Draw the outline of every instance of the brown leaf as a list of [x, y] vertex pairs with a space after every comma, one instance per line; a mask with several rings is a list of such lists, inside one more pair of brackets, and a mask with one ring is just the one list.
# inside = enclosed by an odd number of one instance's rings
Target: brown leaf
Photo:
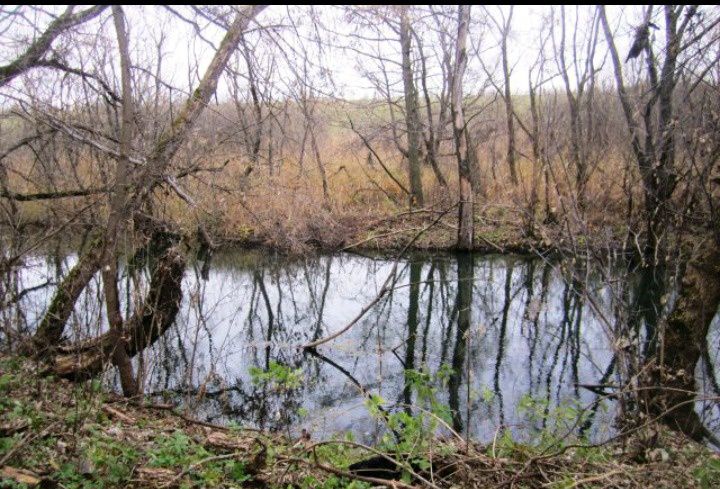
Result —
[[39, 485], [42, 480], [37, 475], [30, 471], [22, 469], [18, 469], [8, 466], [4, 466], [0, 472], [0, 478], [6, 479], [10, 479], [18, 483], [25, 484], [32, 487]]
[[156, 484], [161, 484], [174, 479], [176, 475], [176, 473], [170, 469], [143, 467], [137, 469], [137, 475], [142, 481], [149, 482]]
[[24, 431], [29, 427], [29, 423], [24, 420], [17, 420], [8, 424], [0, 425], [0, 437], [9, 437], [17, 433]]
[[225, 433], [217, 431], [213, 431], [208, 434], [206, 440], [206, 445], [209, 446], [229, 450], [248, 449], [248, 442], [245, 440], [230, 436]]

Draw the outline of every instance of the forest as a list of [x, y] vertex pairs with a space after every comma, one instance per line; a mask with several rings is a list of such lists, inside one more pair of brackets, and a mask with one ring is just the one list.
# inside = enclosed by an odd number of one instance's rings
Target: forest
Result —
[[0, 487], [431, 487], [718, 487], [720, 476], [720, 8], [708, 5], [516, 6], [508, 5], [232, 6], [8, 5], [0, 7], [0, 407]]

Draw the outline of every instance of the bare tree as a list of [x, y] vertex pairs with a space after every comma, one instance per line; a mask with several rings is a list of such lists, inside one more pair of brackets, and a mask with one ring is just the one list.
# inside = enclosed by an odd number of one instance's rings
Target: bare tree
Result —
[[129, 397], [138, 393], [125, 340], [123, 336], [123, 320], [118, 292], [117, 239], [125, 229], [128, 216], [123, 214], [129, 188], [129, 158], [133, 136], [134, 107], [131, 80], [131, 69], [130, 50], [124, 12], [120, 6], [113, 6], [112, 10], [120, 57], [122, 93], [122, 117], [120, 129], [119, 156], [117, 163], [116, 178], [110, 198], [110, 208], [105, 239], [105, 251], [102, 261], [102, 273], [108, 319], [111, 330], [115, 336], [115, 348], [112, 355], [113, 362], [118, 368], [124, 394]]
[[[650, 90], [640, 110], [642, 118], [638, 119], [628, 92], [621, 62], [604, 6], [599, 6], [599, 15], [612, 60], [617, 91], [631, 140], [631, 147], [642, 179], [645, 204], [646, 236], [645, 258], [654, 263], [663, 257], [663, 245], [672, 214], [671, 198], [677, 184], [675, 161], [674, 92], [682, 72], [682, 65], [678, 66], [678, 57], [704, 38], [700, 34], [688, 39], [689, 27], [697, 11], [697, 6], [664, 6], [665, 38], [662, 61], [656, 57], [651, 42], [644, 43], [646, 69]], [[644, 24], [649, 23], [653, 12], [653, 6], [646, 8]], [[653, 116], [657, 109], [657, 126]]]
[[530, 140], [532, 156], [532, 169], [531, 184], [525, 227], [529, 236], [535, 235], [536, 213], [540, 199], [539, 194], [541, 177], [544, 184], [544, 204], [545, 221], [550, 222], [555, 219], [550, 205], [550, 163], [546, 146], [542, 107], [542, 89], [547, 79], [544, 72], [546, 63], [544, 47], [548, 37], [540, 32], [540, 49], [536, 60], [528, 73], [528, 94], [530, 106], [530, 124], [524, 124], [518, 114], [513, 114], [518, 120], [520, 126]]
[[453, 130], [455, 146], [455, 154], [458, 166], [459, 182], [458, 238], [457, 243], [458, 248], [466, 250], [472, 250], [474, 242], [474, 191], [472, 187], [471, 164], [469, 159], [470, 147], [468, 139], [468, 132], [463, 109], [463, 80], [467, 64], [466, 44], [470, 19], [470, 6], [460, 5], [458, 9], [458, 21], [454, 65], [452, 75], [451, 109], [453, 117]]
[[[585, 190], [589, 176], [590, 152], [594, 128], [593, 124], [594, 110], [593, 106], [596, 68], [594, 59], [598, 39], [599, 23], [597, 15], [590, 18], [584, 45], [577, 46], [580, 21], [580, 15], [576, 8], [575, 18], [571, 20], [574, 26], [570, 42], [571, 56], [571, 67], [567, 61], [567, 27], [565, 6], [560, 6], [560, 25], [561, 29], [559, 44], [556, 39], [554, 26], [555, 22], [551, 20], [553, 42], [556, 54], [555, 58], [559, 72], [564, 84], [570, 119], [570, 151], [572, 163], [575, 170], [575, 187], [578, 207], [581, 213], [585, 211], [586, 203]], [[575, 80], [575, 87], [571, 83], [571, 73]], [[584, 49], [585, 59], [581, 58]], [[582, 111], [584, 103], [586, 111]]]
[[[50, 23], [37, 39], [32, 42], [27, 49], [11, 62], [0, 67], [0, 86], [4, 86], [20, 75], [28, 70], [39, 67], [62, 68], [72, 71], [56, 58], [45, 56], [51, 52], [53, 42], [57, 37], [81, 24], [85, 23], [101, 14], [108, 7], [104, 5], [99, 5], [74, 13], [76, 6], [68, 6], [64, 12]], [[16, 11], [13, 15], [23, 15]]]
[[504, 82], [503, 87], [503, 100], [505, 104], [505, 109], [507, 129], [507, 151], [506, 160], [510, 173], [511, 184], [518, 185], [518, 179], [516, 165], [517, 156], [515, 130], [515, 115], [514, 104], [511, 89], [511, 71], [509, 67], [508, 52], [508, 41], [511, 30], [511, 24], [514, 10], [514, 6], [510, 6], [507, 18], [502, 12], [500, 21], [491, 16], [490, 17], [497, 27], [500, 34], [500, 43], [502, 70]]
[[[123, 125], [121, 146], [111, 218], [108, 222], [106, 237], [97, 241], [81, 259], [59, 287], [34, 337], [35, 348], [46, 357], [53, 352], [61, 341], [65, 324], [79, 295], [102, 264], [104, 256], [115, 262], [114, 253], [105, 251], [117, 237], [122, 221], [134, 217], [136, 226], [155, 240], [168, 234], [159, 227], [137, 213], [150, 198], [152, 190], [158, 185], [166, 183], [177, 192], [182, 193], [173, 179], [166, 174], [167, 168], [215, 91], [220, 76], [238, 45], [242, 35], [254, 18], [264, 7], [246, 7], [238, 11], [200, 82], [174, 119], [169, 129], [163, 133], [148, 156], [127, 179], [123, 172], [127, 172], [126, 152], [132, 124]], [[128, 321], [123, 330], [129, 338], [129, 356], [140, 351], [171, 324], [177, 311], [181, 288], [180, 280], [184, 271], [184, 259], [175, 247], [158, 244], [165, 250], [153, 272], [150, 291], [144, 303]], [[116, 286], [111, 285], [114, 276], [112, 266], [106, 277], [106, 295], [109, 289], [111, 296], [108, 300], [108, 309], [113, 315], [114, 326], [108, 334], [91, 342], [72, 348], [68, 361], [58, 360], [58, 372], [67, 375], [82, 373], [86, 375], [98, 372], [107, 360], [115, 355], [119, 333], [118, 309], [112, 296]], [[120, 46], [128, 47], [123, 40], [122, 16], [116, 8]], [[129, 117], [132, 109], [131, 98], [127, 98], [124, 114]], [[78, 363], [72, 360], [72, 355], [79, 355], [83, 358]], [[125, 189], [124, 181], [131, 182]]]
[[[433, 103], [431, 93], [428, 87], [428, 71], [426, 55], [424, 50], [422, 36], [418, 35], [417, 30], [412, 28], [412, 33], [417, 46], [421, 65], [420, 78], [425, 106], [426, 118], [424, 136], [426, 151], [425, 150], [426, 163], [430, 165], [439, 184], [443, 187], [447, 188], [447, 181], [440, 168], [440, 161], [439, 149], [448, 125], [449, 103], [449, 94], [448, 85], [449, 77], [443, 75], [443, 84], [438, 99], [439, 108], [437, 112], [437, 117], [434, 116]], [[446, 70], [450, 63], [449, 58], [451, 54], [449, 49], [443, 49], [442, 63], [442, 69]], [[442, 28], [439, 33], [444, 34]], [[443, 48], [448, 45], [444, 42]]]

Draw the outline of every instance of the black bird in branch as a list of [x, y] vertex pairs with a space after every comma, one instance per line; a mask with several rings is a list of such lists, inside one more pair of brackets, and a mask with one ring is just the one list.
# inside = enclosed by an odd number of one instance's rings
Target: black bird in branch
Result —
[[626, 59], [626, 62], [639, 56], [644, 49], [648, 46], [649, 40], [649, 28], [659, 29], [656, 25], [651, 22], [647, 22], [636, 28], [634, 40], [630, 50]]

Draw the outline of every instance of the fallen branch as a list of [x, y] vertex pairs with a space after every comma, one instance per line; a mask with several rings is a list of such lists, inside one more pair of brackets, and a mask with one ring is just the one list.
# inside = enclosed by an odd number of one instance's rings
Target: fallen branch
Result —
[[42, 481], [38, 475], [33, 472], [27, 470], [14, 468], [9, 466], [5, 466], [0, 469], [0, 478], [5, 479], [9, 479], [23, 486], [35, 487], [41, 483]]
[[417, 228], [411, 228], [409, 229], [401, 229], [379, 234], [377, 235], [372, 235], [366, 238], [343, 247], [340, 251], [346, 251], [361, 245], [367, 242], [375, 240], [381, 238], [405, 233], [411, 231], [417, 230]]
[[0, 460], [0, 466], [2, 466], [6, 463], [11, 460], [12, 457], [24, 447], [28, 445], [33, 441], [37, 439], [46, 437], [50, 432], [53, 429], [61, 423], [59, 422], [52, 423], [43, 430], [36, 434], [32, 434], [32, 432], [28, 432], [25, 436], [10, 449], [8, 450]]
[[[413, 477], [434, 489], [439, 489], [436, 485], [419, 474], [409, 466], [393, 458], [387, 454], [367, 445], [361, 443], [344, 440], [336, 440], [330, 441], [319, 442], [308, 448], [313, 450], [313, 456], [319, 467], [321, 465], [317, 461], [317, 455], [315, 450], [318, 446], [327, 445], [338, 444], [366, 450], [385, 460], [394, 464], [400, 469], [406, 470]], [[374, 479], [384, 481], [385, 485], [389, 482], [399, 482], [397, 481], [390, 481], [383, 479]], [[365, 477], [355, 473], [349, 472], [354, 477]]]
[[[624, 470], [614, 470], [606, 473], [580, 479], [576, 481], [571, 485], [566, 487], [570, 489], [577, 487], [584, 486], [587, 484], [594, 482], [598, 482], [610, 478], [615, 475], [623, 474], [627, 471]], [[553, 483], [549, 483], [544, 485], [549, 487]]]

